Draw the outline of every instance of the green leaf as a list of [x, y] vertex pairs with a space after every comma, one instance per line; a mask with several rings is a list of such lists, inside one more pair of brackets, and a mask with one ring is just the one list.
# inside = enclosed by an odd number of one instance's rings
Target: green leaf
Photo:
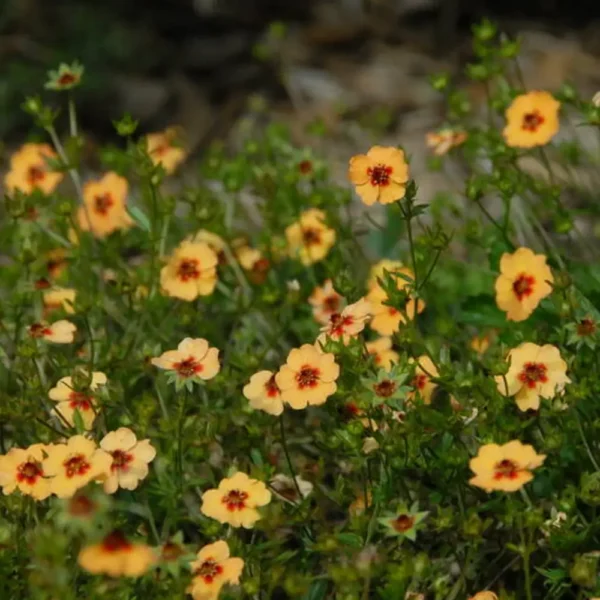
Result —
[[328, 587], [328, 582], [324, 580], [318, 580], [314, 581], [308, 593], [304, 596], [304, 600], [322, 600], [326, 595]]
[[361, 548], [363, 545], [363, 541], [362, 537], [356, 534], [352, 533], [337, 533], [336, 538], [344, 545], [356, 548]]
[[129, 213], [138, 225], [140, 227], [147, 232], [151, 232], [151, 224], [149, 219], [145, 213], [137, 206], [132, 206], [128, 208]]

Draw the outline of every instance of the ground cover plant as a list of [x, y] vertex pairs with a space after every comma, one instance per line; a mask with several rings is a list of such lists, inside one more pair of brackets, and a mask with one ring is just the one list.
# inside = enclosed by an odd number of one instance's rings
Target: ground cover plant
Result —
[[[0, 572], [5, 598], [221, 598], [392, 599], [590, 598], [600, 594], [598, 581], [600, 480], [597, 332], [600, 279], [594, 239], [580, 229], [598, 216], [589, 191], [558, 175], [598, 163], [577, 140], [555, 141], [568, 124], [597, 133], [600, 109], [567, 85], [557, 94], [529, 89], [518, 77], [518, 46], [485, 22], [474, 30], [475, 61], [466, 72], [487, 91], [486, 113], [480, 116], [445, 74], [432, 77], [433, 85], [448, 97], [448, 121], [429, 137], [433, 169], [459, 158], [468, 171], [463, 188], [425, 205], [410, 172], [410, 148], [376, 145], [349, 159], [347, 185], [332, 184], [325, 160], [291, 144], [284, 128], [272, 124], [233, 157], [217, 146], [201, 164], [197, 184], [172, 187], [185, 156], [185, 133], [175, 127], [143, 137], [128, 116], [114, 123], [123, 144], [98, 151], [102, 176], [85, 176], [76, 110], [77, 88], [86, 78], [81, 64], [60, 65], [45, 85], [62, 110], [41, 96], [26, 98], [23, 106], [40, 127], [40, 137], [13, 153], [4, 182], [4, 212], [1, 224], [0, 389]], [[542, 168], [532, 173], [522, 159], [532, 159]]]

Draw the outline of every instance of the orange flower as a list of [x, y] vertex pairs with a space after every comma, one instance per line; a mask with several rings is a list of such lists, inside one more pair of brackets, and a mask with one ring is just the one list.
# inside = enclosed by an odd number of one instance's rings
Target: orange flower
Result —
[[83, 206], [78, 207], [77, 216], [78, 224], [82, 231], [91, 231], [96, 238], [103, 238], [120, 229], [127, 229], [134, 224], [126, 209], [126, 200], [128, 192], [128, 181], [113, 172], [109, 172], [100, 179], [87, 182], [83, 188]]
[[415, 361], [417, 365], [415, 370], [415, 374], [411, 383], [414, 391], [409, 393], [407, 397], [407, 402], [411, 402], [416, 397], [420, 397], [426, 405], [431, 403], [432, 396], [438, 384], [431, 380], [439, 375], [435, 365], [429, 356], [423, 355]]
[[459, 146], [465, 142], [468, 137], [466, 133], [446, 128], [434, 133], [426, 133], [426, 142], [428, 147], [433, 149], [434, 154], [438, 156], [444, 155], [454, 148]]
[[81, 567], [92, 574], [106, 574], [112, 577], [138, 577], [146, 573], [155, 562], [156, 558], [153, 549], [144, 544], [135, 544], [127, 540], [120, 531], [114, 531], [104, 538], [101, 543], [85, 546], [78, 555], [78, 562]]
[[51, 492], [61, 498], [69, 498], [79, 489], [83, 487], [93, 480], [104, 480], [109, 476], [112, 459], [111, 455], [96, 447], [95, 443], [81, 435], [70, 437], [67, 443], [54, 445], [48, 449], [48, 457], [42, 462], [44, 473], [51, 478], [50, 482]]
[[506, 318], [512, 321], [522, 321], [528, 318], [542, 300], [552, 292], [553, 275], [547, 264], [545, 255], [535, 255], [531, 249], [521, 247], [512, 254], [504, 253], [501, 258], [500, 265], [500, 274], [495, 282], [496, 302], [499, 308], [507, 313]]
[[325, 213], [321, 210], [312, 208], [302, 213], [299, 220], [286, 228], [285, 233], [287, 240], [289, 255], [294, 258], [299, 258], [303, 265], [308, 266], [324, 259], [335, 242], [336, 238], [336, 232], [325, 224]]
[[177, 350], [165, 351], [160, 357], [151, 359], [151, 363], [158, 368], [164, 369], [175, 372], [178, 378], [185, 379], [192, 379], [209, 380], [216, 376], [220, 370], [220, 366], [218, 357], [219, 353], [218, 348], [210, 347], [207, 340], [201, 338], [195, 339], [189, 338], [185, 338], [178, 346]]
[[381, 337], [376, 340], [366, 343], [367, 351], [374, 356], [375, 364], [388, 371], [392, 368], [393, 363], [397, 363], [399, 359], [399, 354], [392, 349], [392, 341], [391, 337]]
[[39, 501], [47, 498], [51, 493], [50, 482], [47, 478], [42, 464], [47, 452], [46, 446], [42, 444], [33, 444], [26, 449], [14, 448], [10, 449], [6, 455], [0, 455], [0, 485], [5, 496], [11, 494], [17, 489], [23, 494], [30, 496]]
[[198, 552], [196, 559], [190, 563], [193, 577], [192, 582], [186, 592], [191, 594], [194, 600], [213, 600], [217, 598], [222, 587], [226, 584], [238, 584], [245, 562], [240, 558], [230, 556], [230, 552], [227, 542], [221, 540], [205, 546]]
[[271, 493], [263, 482], [250, 478], [242, 472], [237, 472], [233, 477], [224, 479], [220, 482], [218, 488], [207, 490], [202, 496], [201, 513], [222, 523], [227, 523], [234, 527], [252, 528], [261, 517], [260, 513], [255, 508], [267, 505], [271, 500]]
[[138, 441], [134, 433], [128, 428], [122, 427], [104, 436], [100, 443], [100, 448], [112, 456], [112, 464], [110, 468], [110, 475], [104, 481], [104, 491], [108, 494], [113, 494], [120, 488], [131, 490], [136, 489], [141, 481], [148, 475], [148, 465], [156, 457], [156, 450], [150, 443], [149, 439]]
[[177, 127], [171, 127], [161, 132], [148, 134], [146, 138], [146, 143], [147, 151], [154, 165], [161, 164], [165, 171], [169, 174], [173, 173], [178, 166], [186, 159], [186, 153], [184, 149], [181, 145], [181, 130]]
[[57, 344], [66, 344], [74, 342], [74, 336], [77, 330], [76, 326], [72, 323], [66, 320], [59, 320], [52, 324], [42, 323], [38, 322], [31, 325], [28, 330], [29, 336], [36, 339], [40, 339]]
[[409, 170], [403, 150], [392, 147], [373, 146], [366, 155], [358, 155], [350, 158], [348, 176], [364, 204], [370, 206], [378, 201], [382, 204], [392, 203], [404, 197], [406, 189], [406, 184], [409, 178]]
[[337, 386], [335, 382], [339, 376], [339, 366], [335, 361], [334, 355], [330, 353], [322, 353], [309, 343], [290, 351], [285, 365], [281, 367], [275, 378], [276, 382], [280, 389], [283, 402], [288, 404], [294, 409], [302, 409], [309, 405], [319, 405], [325, 403], [328, 397], [336, 392]]
[[244, 386], [243, 391], [244, 396], [250, 401], [250, 406], [256, 409], [262, 410], [272, 415], [280, 415], [283, 411], [283, 402], [281, 398], [281, 392], [275, 380], [275, 375], [272, 371], [264, 370], [253, 374], [248, 384]]
[[214, 251], [218, 258], [218, 265], [224, 265], [227, 261], [225, 249], [226, 249], [227, 245], [224, 239], [220, 236], [207, 230], [202, 229], [195, 234], [186, 239], [193, 243], [198, 243], [202, 242], [206, 244]]
[[10, 171], [5, 175], [4, 184], [9, 195], [18, 189], [26, 194], [30, 194], [37, 189], [46, 194], [51, 194], [63, 178], [63, 173], [51, 171], [48, 166], [47, 158], [56, 158], [56, 154], [48, 144], [36, 144], [30, 143], [22, 146], [10, 159]]
[[324, 325], [330, 322], [331, 315], [335, 313], [339, 313], [343, 307], [344, 298], [334, 290], [332, 281], [329, 279], [324, 282], [323, 286], [315, 288], [308, 300], [313, 308], [313, 315], [316, 321]]
[[76, 297], [76, 291], [73, 289], [56, 287], [45, 292], [43, 296], [44, 310], [46, 313], [53, 310], [62, 309], [68, 314], [74, 314], [75, 312], [74, 305]]
[[508, 146], [522, 148], [529, 148], [546, 145], [559, 130], [559, 116], [560, 102], [554, 99], [552, 95], [544, 91], [533, 91], [516, 97], [507, 109], [505, 113], [507, 124], [504, 130], [503, 135]]
[[199, 296], [207, 296], [213, 293], [217, 280], [216, 268], [218, 263], [218, 258], [216, 254], [205, 242], [192, 242], [186, 240], [177, 247], [166, 265], [161, 269], [160, 280], [162, 288], [167, 295], [189, 301], [193, 301]]
[[542, 465], [545, 459], [545, 455], [537, 455], [532, 445], [523, 445], [520, 441], [514, 440], [501, 446], [496, 444], [488, 444], [479, 448], [478, 455], [470, 461], [470, 468], [476, 475], [468, 482], [489, 492], [495, 490], [514, 492], [533, 479], [532, 470]]
[[567, 365], [560, 355], [559, 349], [552, 345], [539, 346], [532, 343], [524, 343], [508, 352], [507, 361], [511, 364], [505, 376], [499, 376], [495, 378], [499, 392], [507, 396], [514, 396], [518, 407], [522, 411], [539, 409], [541, 397], [550, 399], [563, 392], [564, 386], [571, 381], [566, 375]]
[[346, 345], [364, 329], [367, 321], [371, 316], [372, 309], [370, 303], [363, 298], [355, 303], [344, 308], [340, 313], [336, 312], [331, 315], [329, 323], [320, 328], [322, 333], [317, 337], [317, 344], [324, 345], [328, 338], [336, 341], [340, 340]]

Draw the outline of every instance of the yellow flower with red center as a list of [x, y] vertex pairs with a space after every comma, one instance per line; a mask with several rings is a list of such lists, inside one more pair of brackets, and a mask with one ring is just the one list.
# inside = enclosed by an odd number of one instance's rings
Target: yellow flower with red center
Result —
[[225, 249], [226, 249], [227, 245], [224, 239], [220, 236], [214, 233], [204, 229], [202, 229], [195, 234], [189, 237], [188, 240], [193, 243], [205, 243], [214, 251], [218, 258], [218, 265], [224, 265], [227, 261]]
[[261, 251], [248, 245], [245, 242], [238, 245], [235, 249], [235, 255], [242, 268], [248, 272], [249, 279], [255, 284], [259, 284], [264, 282], [270, 267], [270, 263], [268, 259], [264, 257]]
[[542, 465], [545, 459], [545, 455], [537, 455], [532, 445], [523, 445], [520, 441], [514, 440], [504, 445], [487, 444], [479, 448], [477, 456], [470, 461], [470, 468], [476, 475], [468, 482], [489, 492], [496, 490], [510, 492], [514, 492], [533, 479], [532, 470]]
[[201, 513], [222, 523], [227, 523], [234, 527], [252, 528], [261, 517], [257, 507], [266, 506], [271, 500], [271, 493], [263, 482], [253, 479], [241, 472], [237, 472], [233, 477], [222, 479], [217, 489], [210, 489], [202, 495]]
[[150, 359], [153, 366], [173, 372], [179, 379], [186, 380], [190, 379], [209, 380], [216, 376], [220, 372], [219, 353], [219, 349], [210, 346], [207, 340], [200, 338], [194, 339], [190, 338], [186, 338], [179, 343], [177, 350], [166, 351], [159, 357]]
[[433, 149], [433, 153], [438, 157], [447, 153], [452, 149], [461, 145], [467, 140], [467, 133], [446, 128], [441, 130], [438, 132], [431, 132], [426, 134], [426, 143], [428, 147]]
[[114, 577], [139, 577], [146, 573], [156, 562], [156, 556], [154, 550], [145, 544], [130, 542], [120, 531], [113, 531], [97, 544], [85, 546], [78, 555], [78, 564], [85, 570], [93, 574], [104, 574]]
[[374, 360], [376, 365], [387, 371], [391, 370], [394, 363], [398, 363], [399, 359], [399, 354], [392, 349], [393, 342], [391, 337], [381, 337], [373, 341], [366, 342], [366, 346], [368, 353], [374, 356]]
[[531, 343], [524, 343], [508, 352], [507, 359], [510, 365], [507, 375], [495, 377], [499, 392], [506, 396], [514, 396], [518, 407], [522, 411], [539, 409], [540, 404], [540, 398], [550, 399], [563, 392], [565, 385], [571, 382], [566, 373], [567, 365], [560, 355], [559, 349], [552, 345], [541, 346]]
[[281, 392], [275, 380], [275, 375], [272, 371], [264, 370], [256, 373], [251, 377], [249, 383], [244, 386], [243, 391], [244, 396], [248, 399], [251, 407], [255, 409], [262, 410], [272, 415], [280, 415], [283, 411], [283, 402], [281, 396]]
[[532, 250], [523, 247], [518, 249], [512, 254], [504, 253], [501, 258], [500, 265], [500, 274], [495, 282], [496, 300], [497, 306], [507, 313], [506, 318], [512, 321], [522, 321], [528, 318], [542, 300], [552, 292], [553, 275], [549, 267], [546, 263], [546, 256], [534, 254]]
[[416, 363], [415, 373], [411, 383], [414, 390], [407, 395], [407, 402], [410, 403], [416, 398], [420, 398], [428, 406], [431, 402], [432, 396], [438, 384], [433, 381], [439, 374], [437, 369], [430, 356], [423, 355], [414, 361], [410, 361]]
[[230, 557], [230, 550], [226, 541], [221, 540], [212, 544], [206, 545], [198, 552], [195, 560], [190, 563], [192, 574], [192, 582], [186, 591], [196, 600], [213, 600], [217, 598], [222, 587], [227, 584], [238, 584], [244, 565], [243, 559], [236, 557]]
[[134, 432], [127, 428], [123, 427], [109, 433], [100, 441], [100, 448], [109, 454], [112, 458], [112, 463], [110, 469], [110, 474], [104, 481], [104, 491], [108, 494], [113, 494], [120, 488], [131, 490], [136, 489], [141, 481], [148, 475], [148, 464], [153, 461], [157, 452], [148, 439], [138, 441]]
[[550, 93], [543, 91], [534, 91], [517, 96], [505, 112], [507, 123], [503, 133], [507, 145], [511, 147], [530, 148], [547, 144], [559, 130], [559, 115], [560, 103]]
[[51, 478], [50, 483], [51, 492], [61, 498], [69, 498], [79, 489], [85, 486], [91, 481], [95, 480], [102, 481], [109, 476], [112, 459], [111, 455], [96, 447], [95, 443], [81, 435], [70, 437], [67, 443], [54, 445], [48, 449], [48, 457], [42, 462], [44, 473]]
[[344, 302], [344, 298], [334, 289], [332, 281], [328, 278], [322, 286], [316, 286], [308, 300], [312, 307], [314, 317], [317, 322], [324, 325], [330, 322], [331, 315], [335, 313], [340, 313], [343, 308]]
[[146, 137], [146, 149], [154, 165], [161, 164], [165, 171], [169, 174], [173, 173], [176, 169], [185, 159], [187, 154], [182, 144], [182, 130], [178, 127], [169, 127], [163, 131], [149, 134]]
[[322, 353], [312, 345], [306, 344], [298, 348], [292, 349], [287, 358], [286, 364], [282, 366], [276, 375], [275, 380], [281, 391], [282, 400], [296, 410], [303, 409], [308, 405], [320, 405], [326, 402], [327, 398], [336, 392], [337, 386], [335, 382], [339, 376], [339, 366], [335, 361], [333, 353]]
[[384, 272], [388, 272], [396, 280], [397, 289], [401, 290], [411, 285], [414, 277], [412, 270], [404, 266], [400, 262], [384, 259], [372, 267], [368, 284], [369, 290], [366, 299], [371, 303], [373, 317], [370, 323], [370, 327], [382, 336], [389, 336], [398, 331], [401, 325], [406, 322], [406, 318], [412, 320], [417, 313], [421, 313], [426, 308], [423, 300], [410, 297], [402, 311], [385, 303], [388, 299], [388, 295], [378, 282], [378, 278], [383, 279]]
[[324, 345], [328, 338], [337, 341], [341, 340], [346, 345], [364, 329], [367, 321], [371, 318], [372, 310], [371, 304], [362, 297], [359, 301], [346, 307], [340, 312], [331, 313], [329, 323], [320, 328], [322, 333], [317, 337], [317, 344]]
[[365, 155], [358, 155], [351, 158], [349, 162], [348, 177], [364, 204], [370, 206], [377, 202], [384, 204], [390, 204], [403, 198], [406, 190], [406, 184], [409, 179], [409, 168], [402, 150], [392, 147], [373, 146]]
[[36, 189], [48, 194], [52, 193], [63, 178], [63, 173], [50, 170], [47, 160], [56, 158], [56, 154], [49, 145], [28, 143], [22, 146], [10, 159], [10, 168], [4, 179], [4, 184], [7, 191], [10, 195], [17, 189], [26, 194], [30, 194]]
[[18, 489], [22, 494], [30, 496], [38, 501], [46, 499], [51, 493], [50, 482], [46, 477], [43, 465], [47, 450], [45, 444], [34, 444], [25, 449], [15, 448], [10, 449], [6, 455], [0, 455], [0, 485], [4, 494], [9, 495]]
[[[50, 389], [49, 394], [49, 398], [58, 403], [52, 413], [72, 427], [73, 427], [75, 422], [75, 413], [78, 412], [86, 430], [91, 430], [97, 413], [97, 405], [95, 397], [93, 393], [101, 386], [107, 385], [107, 376], [101, 372], [93, 372], [91, 380], [88, 386], [83, 389], [75, 386], [73, 378], [69, 376], [61, 378], [54, 388]], [[83, 372], [81, 376], [85, 377], [87, 373]]]
[[161, 269], [160, 278], [161, 287], [167, 295], [188, 301], [193, 301], [199, 296], [206, 296], [213, 293], [217, 280], [217, 270], [218, 258], [216, 253], [205, 242], [192, 242], [185, 239], [175, 250], [165, 266]]
[[44, 309], [45, 313], [52, 311], [61, 309], [70, 314], [74, 314], [75, 312], [74, 306], [76, 297], [76, 290], [68, 288], [64, 288], [57, 287], [43, 293], [43, 299]]
[[293, 258], [299, 258], [303, 265], [308, 266], [324, 259], [335, 242], [336, 238], [336, 232], [325, 224], [325, 213], [321, 210], [313, 208], [302, 213], [298, 221], [288, 226], [285, 231], [289, 255]]
[[30, 337], [58, 344], [67, 344], [74, 342], [74, 336], [77, 330], [76, 326], [72, 323], [66, 320], [60, 320], [51, 324], [40, 322], [33, 323], [28, 329]]
[[109, 172], [98, 180], [87, 182], [83, 187], [83, 205], [78, 208], [77, 219], [81, 231], [91, 231], [96, 238], [103, 238], [120, 229], [127, 229], [134, 224], [126, 209], [126, 200], [128, 192], [128, 184], [127, 180], [113, 172]]

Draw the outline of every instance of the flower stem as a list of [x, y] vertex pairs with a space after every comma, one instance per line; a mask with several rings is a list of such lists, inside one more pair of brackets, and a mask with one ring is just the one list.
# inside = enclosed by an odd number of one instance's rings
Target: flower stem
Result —
[[290, 471], [294, 484], [299, 496], [299, 502], [303, 501], [302, 500], [303, 496], [298, 483], [295, 471], [293, 467], [288, 448], [286, 438], [283, 413], [279, 417], [280, 430], [281, 436], [281, 441], [285, 456], [289, 471]]
[[525, 579], [525, 591], [527, 600], [532, 600], [531, 572], [530, 569], [530, 555], [531, 553], [528, 541], [525, 534], [522, 515], [518, 515], [519, 528], [523, 550], [522, 559], [523, 557], [523, 567]]
[[600, 467], [594, 457], [592, 453], [582, 425], [580, 417], [576, 408], [574, 408], [573, 411], [575, 415], [575, 418], [581, 438], [589, 458], [597, 472], [600, 471]]

